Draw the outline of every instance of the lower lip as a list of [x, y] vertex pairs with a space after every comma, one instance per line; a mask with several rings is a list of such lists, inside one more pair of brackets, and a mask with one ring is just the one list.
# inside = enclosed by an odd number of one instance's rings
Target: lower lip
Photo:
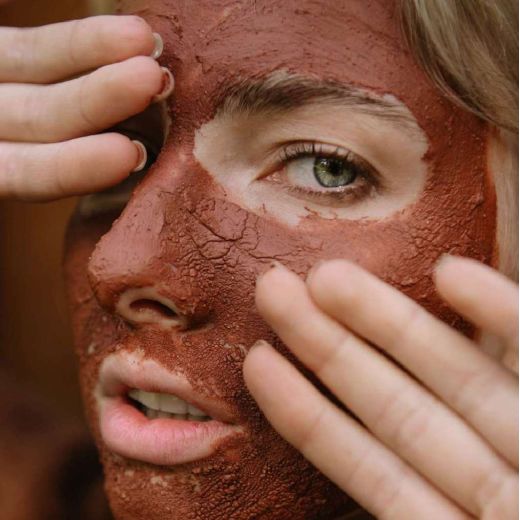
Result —
[[169, 418], [149, 419], [133, 406], [123, 397], [104, 398], [100, 406], [100, 424], [102, 437], [105, 443], [110, 450], [122, 456], [158, 465], [177, 465], [191, 462], [205, 458], [211, 455], [223, 441], [240, 432], [238, 427], [215, 420], [200, 422]]

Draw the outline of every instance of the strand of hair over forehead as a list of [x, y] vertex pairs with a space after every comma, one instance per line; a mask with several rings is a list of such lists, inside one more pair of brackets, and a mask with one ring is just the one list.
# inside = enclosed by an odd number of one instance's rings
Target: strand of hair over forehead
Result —
[[413, 54], [426, 72], [441, 89], [457, 103], [494, 125], [512, 132], [518, 133], [518, 4], [516, 0], [401, 0], [401, 17], [404, 34]]

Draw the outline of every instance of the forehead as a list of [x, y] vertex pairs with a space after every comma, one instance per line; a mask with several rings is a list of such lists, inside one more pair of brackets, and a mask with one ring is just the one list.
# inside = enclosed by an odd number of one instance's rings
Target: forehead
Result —
[[381, 94], [392, 94], [406, 102], [412, 109], [418, 99], [433, 92], [405, 49], [399, 27], [399, 16], [393, 0], [351, 0], [344, 2], [328, 0], [197, 0], [127, 0], [121, 3], [123, 12], [136, 12], [145, 16], [163, 36], [167, 43], [166, 59], [170, 59], [177, 77], [181, 95], [184, 86], [192, 93], [202, 87], [207, 94], [224, 89], [237, 78], [260, 78], [281, 70], [296, 74], [313, 76], [373, 90]]

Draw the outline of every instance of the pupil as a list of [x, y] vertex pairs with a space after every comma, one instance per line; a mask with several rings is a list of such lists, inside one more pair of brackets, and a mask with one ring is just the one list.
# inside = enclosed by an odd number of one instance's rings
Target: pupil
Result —
[[318, 183], [324, 187], [332, 188], [344, 186], [352, 183], [357, 178], [357, 173], [354, 166], [343, 159], [324, 157], [317, 157], [314, 162], [314, 175]]

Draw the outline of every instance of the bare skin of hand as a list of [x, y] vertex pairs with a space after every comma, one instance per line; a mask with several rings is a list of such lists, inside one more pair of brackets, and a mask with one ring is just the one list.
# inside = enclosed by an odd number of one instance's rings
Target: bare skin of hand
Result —
[[[282, 266], [274, 267], [258, 280], [256, 298], [258, 310], [288, 347], [360, 421], [346, 414], [313, 386], [293, 365], [264, 341], [252, 348], [243, 366], [247, 387], [274, 428], [320, 470], [378, 519], [448, 520], [473, 518], [511, 520], [518, 518], [518, 381], [516, 371], [482, 352], [478, 345], [434, 317], [412, 300], [354, 264], [341, 260], [325, 262], [313, 269], [305, 282]], [[438, 292], [448, 304], [480, 329], [499, 337], [506, 351], [518, 351], [518, 287], [493, 269], [469, 259], [446, 256], [436, 268], [435, 279]]]
[[146, 148], [117, 132], [100, 133], [122, 121], [145, 110], [153, 102], [162, 99], [171, 93], [173, 86], [172, 75], [155, 61], [162, 51], [162, 41], [141, 18], [130, 16], [101, 16], [28, 29], [0, 27], [0, 198], [14, 198], [43, 201], [100, 190], [118, 183], [146, 162]]

